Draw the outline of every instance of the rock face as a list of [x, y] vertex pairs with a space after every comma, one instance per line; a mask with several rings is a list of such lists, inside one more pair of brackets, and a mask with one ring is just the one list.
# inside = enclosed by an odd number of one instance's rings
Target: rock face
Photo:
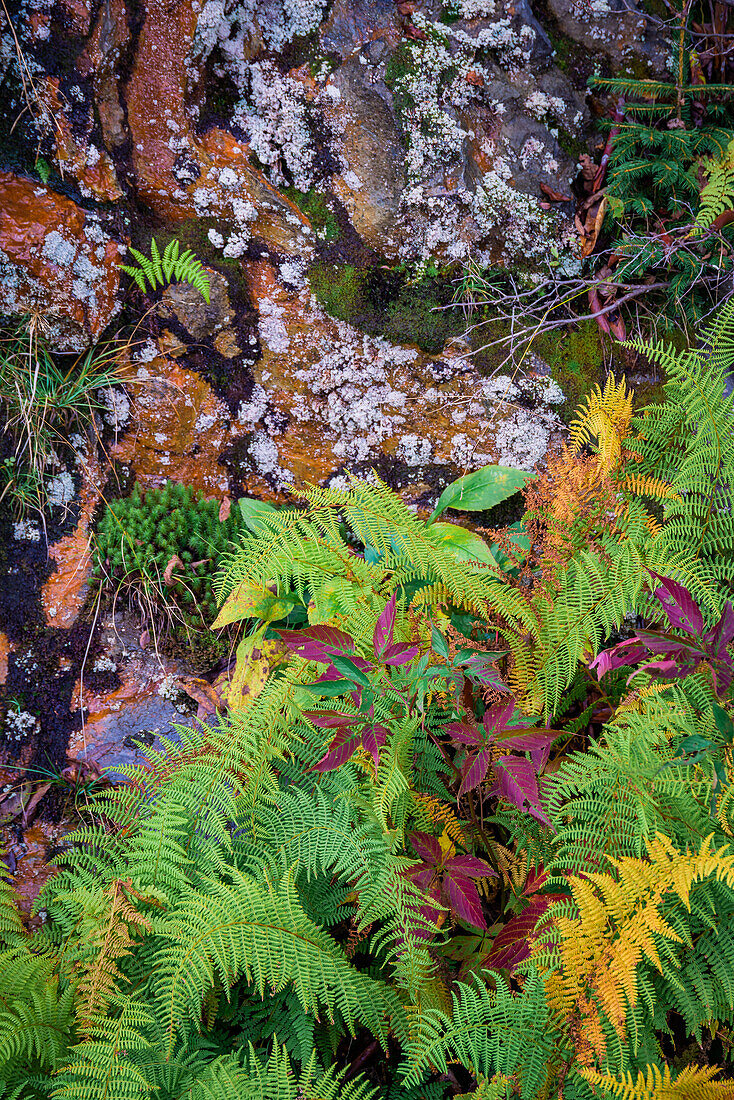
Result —
[[0, 176], [0, 312], [7, 314], [31, 314], [39, 317], [53, 344], [61, 351], [82, 351], [101, 334], [121, 307], [117, 293], [119, 282], [119, 263], [122, 257], [122, 247], [104, 231], [100, 217], [42, 185], [4, 171]]

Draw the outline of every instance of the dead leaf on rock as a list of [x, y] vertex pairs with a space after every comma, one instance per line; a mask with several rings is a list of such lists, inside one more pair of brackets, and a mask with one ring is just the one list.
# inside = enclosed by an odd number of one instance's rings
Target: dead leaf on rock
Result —
[[232, 503], [230, 497], [226, 496], [222, 499], [218, 516], [220, 522], [224, 522], [230, 517]]
[[212, 714], [216, 713], [224, 708], [224, 702], [216, 687], [204, 679], [192, 677], [187, 677], [179, 679], [179, 686], [187, 695], [199, 704], [199, 708], [197, 712], [197, 719], [201, 721]]
[[150, 631], [146, 628], [141, 634], [139, 640], [139, 644], [141, 649], [145, 649], [150, 643]]
[[544, 182], [540, 182], [540, 191], [552, 202], [564, 203], [571, 201], [571, 196], [556, 191]]
[[588, 210], [582, 232], [582, 241], [580, 253], [582, 259], [590, 256], [596, 246], [608, 206], [608, 199], [604, 196], [596, 208], [593, 204]]

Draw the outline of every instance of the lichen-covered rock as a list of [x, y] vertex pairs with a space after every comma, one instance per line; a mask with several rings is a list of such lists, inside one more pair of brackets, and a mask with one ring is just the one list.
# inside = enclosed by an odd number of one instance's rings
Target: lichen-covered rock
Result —
[[52, 344], [62, 351], [82, 351], [100, 335], [121, 307], [117, 294], [122, 247], [104, 231], [99, 217], [40, 183], [9, 173], [0, 173], [0, 314], [36, 314]]
[[671, 51], [656, 29], [656, 23], [649, 19], [636, 0], [548, 0], [548, 6], [562, 34], [596, 55], [602, 54], [611, 60], [617, 70], [639, 58], [648, 66], [650, 76], [666, 77], [667, 71], [666, 64]]
[[[340, 136], [341, 173], [332, 180], [334, 191], [347, 209], [353, 226], [368, 245], [389, 259], [398, 258], [404, 230], [399, 220], [401, 197], [406, 185], [405, 148], [401, 131], [393, 112], [385, 101], [386, 85], [382, 85], [382, 95], [370, 85], [370, 69], [361, 53], [349, 58], [332, 76], [329, 87], [334, 89], [331, 98], [333, 105], [326, 111], [332, 127]], [[383, 40], [376, 40], [366, 48], [370, 57], [383, 56], [388, 49]]]
[[148, 0], [126, 93], [128, 122], [132, 143], [132, 160], [139, 199], [160, 217], [175, 220], [196, 217], [221, 220], [222, 231], [217, 230], [225, 256], [235, 258], [243, 253], [252, 234], [261, 237], [271, 248], [291, 252], [308, 251], [310, 227], [306, 218], [249, 161], [249, 148], [230, 133], [217, 128], [198, 136], [193, 124], [198, 107], [186, 98], [196, 72], [190, 60], [197, 26], [197, 14], [191, 0], [177, 0], [173, 4], [158, 0]]
[[[247, 454], [242, 463], [244, 487], [248, 469], [268, 481], [275, 490], [294, 482], [327, 481], [346, 469], [367, 469], [386, 455], [398, 460], [417, 481], [435, 466], [458, 473], [495, 460], [528, 469], [544, 457], [553, 433], [561, 428], [553, 406], [564, 399], [560, 389], [547, 379], [531, 377], [521, 383], [506, 378], [482, 379], [460, 349], [449, 349], [442, 357], [427, 356], [416, 349], [363, 335], [323, 314], [305, 285], [299, 290], [287, 289], [270, 263], [247, 264], [248, 281], [260, 315], [259, 334], [263, 357], [254, 365], [255, 384], [250, 398], [239, 408], [238, 419], [250, 433]], [[518, 397], [526, 403], [531, 408], [519, 408]]]

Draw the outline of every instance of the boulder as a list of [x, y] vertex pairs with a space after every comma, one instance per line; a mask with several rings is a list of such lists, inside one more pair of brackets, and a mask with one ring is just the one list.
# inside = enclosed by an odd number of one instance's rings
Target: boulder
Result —
[[28, 314], [39, 316], [41, 329], [58, 351], [82, 351], [98, 338], [120, 308], [117, 293], [123, 247], [104, 231], [99, 217], [42, 184], [10, 173], [0, 173], [0, 312], [7, 315]]
[[[340, 135], [341, 173], [332, 179], [333, 189], [348, 211], [352, 224], [368, 246], [389, 259], [397, 258], [401, 241], [401, 227], [398, 219], [401, 196], [407, 182], [405, 162], [406, 152], [401, 130], [394, 113], [384, 100], [390, 101], [385, 85], [378, 91], [370, 81], [373, 70], [360, 53], [347, 59], [333, 75], [330, 84], [338, 93], [335, 104], [328, 112], [332, 126]], [[372, 56], [382, 40], [376, 40], [369, 52]]]

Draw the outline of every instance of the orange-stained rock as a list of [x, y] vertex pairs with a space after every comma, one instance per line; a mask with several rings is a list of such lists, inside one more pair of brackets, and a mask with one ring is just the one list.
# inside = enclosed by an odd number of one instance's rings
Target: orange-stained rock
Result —
[[228, 489], [227, 471], [217, 460], [237, 435], [243, 435], [245, 429], [238, 425], [231, 427], [228, 410], [200, 375], [168, 356], [159, 356], [141, 368], [142, 379], [128, 387], [135, 397], [135, 424], [111, 450], [112, 456], [131, 466], [142, 485], [147, 488], [158, 487], [168, 479], [194, 486], [209, 497], [221, 497]]
[[[357, 333], [354, 329], [323, 314], [306, 286], [299, 293], [285, 289], [272, 265], [263, 260], [244, 265], [252, 299], [260, 315], [259, 329], [262, 357], [254, 365], [256, 387], [250, 404], [240, 408], [239, 417], [254, 433], [250, 447], [252, 472], [280, 485], [324, 480], [345, 467], [366, 469], [382, 455], [395, 456], [408, 468], [407, 481], [421, 481], [422, 472], [434, 464], [453, 467], [458, 474], [493, 461], [528, 469], [543, 458], [552, 437], [561, 424], [551, 406], [564, 399], [558, 388], [546, 378], [511, 379], [508, 375], [489, 380], [480, 376], [460, 347], [449, 349], [440, 357]], [[265, 407], [278, 410], [287, 426], [282, 435], [270, 433], [262, 419]], [[524, 407], [529, 398], [537, 405], [532, 410]]]
[[95, 101], [105, 142], [110, 149], [123, 144], [127, 137], [125, 113], [120, 101], [118, 71], [123, 49], [129, 41], [128, 15], [125, 0], [102, 0], [93, 31], [82, 54], [77, 58], [76, 65], [78, 71], [84, 78], [91, 74]]
[[[147, 0], [145, 20], [139, 34], [133, 68], [126, 90], [128, 120], [132, 141], [132, 154], [138, 197], [159, 216], [175, 220], [203, 216], [220, 218], [239, 233], [254, 233], [276, 250], [302, 253], [309, 243], [310, 227], [306, 218], [249, 161], [249, 149], [230, 134], [217, 129], [197, 137], [187, 105], [189, 74], [187, 62], [198, 18], [190, 0]], [[225, 183], [219, 177], [226, 170]], [[256, 210], [247, 211], [250, 203]]]
[[66, 536], [49, 548], [49, 555], [56, 565], [56, 572], [52, 572], [43, 589], [42, 600], [47, 625], [56, 627], [67, 628], [73, 624], [86, 600], [92, 563], [88, 532], [78, 527], [73, 534]]
[[0, 311], [9, 314], [37, 313], [58, 350], [79, 351], [100, 335], [120, 307], [115, 295], [119, 284], [119, 263], [122, 257], [121, 247], [103, 231], [98, 217], [40, 183], [4, 171], [0, 175]]
[[22, 919], [29, 929], [37, 929], [41, 924], [40, 917], [31, 915], [33, 905], [44, 884], [56, 872], [56, 867], [47, 863], [47, 852], [64, 830], [60, 824], [39, 820], [30, 827], [24, 830], [20, 841], [12, 839], [9, 845], [9, 852], [15, 859], [15, 871], [11, 877], [15, 895]]
[[112, 159], [106, 151], [79, 138], [74, 132], [59, 95], [59, 79], [49, 77], [46, 81], [48, 99], [54, 110], [54, 142], [55, 158], [62, 176], [69, 175], [77, 180], [83, 195], [105, 202], [111, 202], [121, 198], [123, 193], [120, 188]]
[[92, 560], [89, 544], [89, 529], [92, 516], [101, 496], [103, 484], [110, 465], [100, 463], [95, 440], [79, 454], [82, 482], [78, 499], [79, 517], [75, 530], [49, 546], [49, 557], [54, 561], [56, 568], [50, 574], [41, 592], [41, 601], [47, 625], [59, 628], [68, 628], [73, 624], [87, 599], [91, 574]]
[[8, 638], [3, 632], [0, 632], [0, 685], [4, 685], [7, 679], [8, 671], [8, 664], [9, 656], [12, 651], [12, 648]]

